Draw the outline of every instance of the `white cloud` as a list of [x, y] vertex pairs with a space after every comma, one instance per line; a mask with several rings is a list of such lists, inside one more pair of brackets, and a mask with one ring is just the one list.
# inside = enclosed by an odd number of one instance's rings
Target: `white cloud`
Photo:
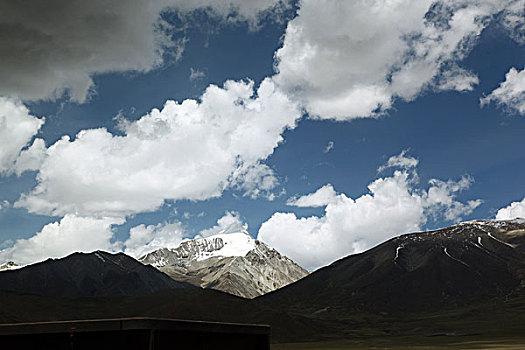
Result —
[[494, 90], [487, 96], [480, 99], [481, 107], [494, 101], [499, 107], [503, 107], [525, 116], [525, 69], [519, 71], [515, 68], [511, 68], [507, 74], [506, 73], [505, 81], [500, 84], [499, 87]]
[[262, 197], [272, 201], [276, 197], [272, 190], [279, 185], [279, 181], [274, 172], [270, 167], [265, 164], [257, 163], [252, 165], [239, 167], [235, 170], [230, 177], [231, 187], [238, 190], [243, 191], [243, 196], [249, 197], [253, 199]]
[[130, 237], [122, 244], [125, 246], [124, 253], [138, 259], [146, 254], [161, 248], [176, 248], [181, 243], [183, 238], [186, 234], [186, 231], [180, 222], [175, 222], [173, 223], [162, 223], [155, 225], [147, 225], [141, 224], [130, 229]]
[[15, 96], [24, 100], [53, 99], [67, 93], [73, 101], [83, 102], [94, 87], [92, 76], [96, 74], [129, 71], [146, 72], [161, 65], [167, 56], [176, 59], [180, 58], [186, 42], [185, 38], [172, 38], [169, 33], [175, 30], [160, 17], [163, 10], [172, 9], [186, 15], [196, 9], [205, 9], [209, 13], [226, 21], [248, 21], [253, 27], [257, 26], [259, 18], [269, 11], [280, 12], [288, 1], [270, 0], [243, 1], [239, 0], [197, 0], [193, 1], [173, 0], [166, 1], [162, 0], [145, 1], [141, 0], [114, 1], [96, 0], [51, 0], [46, 2], [24, 1], [10, 1], [1, 3], [0, 24], [3, 34], [0, 39], [0, 95]]
[[328, 184], [318, 189], [316, 192], [306, 195], [302, 196], [298, 198], [292, 197], [287, 201], [287, 205], [301, 207], [323, 207], [327, 205], [336, 201], [338, 196], [331, 184]]
[[404, 150], [398, 155], [390, 157], [385, 165], [380, 166], [376, 171], [381, 172], [389, 168], [397, 167], [398, 168], [408, 169], [417, 167], [419, 160], [413, 157], [405, 156], [408, 150]]
[[0, 203], [0, 210], [3, 210], [9, 208], [11, 206], [9, 201], [5, 200], [2, 200]]
[[201, 0], [194, 0], [190, 1], [182, 0], [170, 0], [171, 7], [183, 12], [190, 12], [196, 9], [206, 9], [212, 15], [219, 16], [224, 20], [230, 22], [247, 21], [253, 30], [258, 27], [260, 19], [272, 14], [278, 18], [284, 10], [290, 8], [291, 0]]
[[396, 97], [411, 100], [427, 87], [435, 86], [440, 89], [470, 90], [478, 81], [475, 75], [456, 65], [468, 53], [480, 33], [487, 25], [489, 18], [513, 2], [492, 0], [436, 1], [388, 0], [366, 1], [301, 0], [296, 18], [289, 22], [282, 47], [276, 53], [276, 82], [303, 103], [312, 116], [340, 120], [362, 117], [374, 117], [389, 109]]
[[516, 0], [509, 6], [505, 9], [502, 23], [509, 33], [514, 40], [520, 44], [525, 44], [525, 17], [524, 13], [525, 5], [525, 0]]
[[199, 100], [186, 100], [181, 103], [168, 100], [162, 110], [155, 110], [136, 121], [124, 123], [124, 136], [115, 136], [103, 128], [80, 131], [74, 140], [64, 137], [47, 149], [45, 158], [37, 175], [38, 184], [32, 192], [22, 195], [15, 205], [27, 208], [30, 212], [60, 216], [71, 213], [83, 216], [110, 216], [121, 217], [135, 213], [154, 210], [161, 206], [166, 199], [177, 200], [183, 199], [200, 200], [220, 196], [223, 190], [230, 187], [239, 187], [249, 195], [257, 195], [256, 190], [269, 191], [276, 183], [272, 170], [260, 163], [270, 155], [282, 140], [282, 132], [288, 128], [293, 128], [301, 113], [297, 106], [275, 87], [271, 79], [265, 79], [255, 92], [252, 82], [227, 81], [222, 88], [210, 85]]
[[195, 69], [191, 67], [190, 70], [189, 80], [192, 81], [201, 79], [205, 77], [206, 76], [205, 72], [202, 71], [198, 69]]
[[[446, 182], [435, 180], [431, 181], [427, 190], [417, 187], [415, 170], [404, 169], [395, 171], [392, 176], [377, 179], [368, 186], [369, 193], [353, 199], [344, 194], [335, 195], [331, 186], [327, 185], [314, 193], [300, 198], [297, 202], [304, 199], [305, 204], [322, 204], [318, 197], [325, 197], [325, 215], [298, 218], [294, 213], [276, 213], [267, 221], [261, 225], [258, 235], [258, 239], [268, 244], [306, 268], [313, 269], [330, 263], [339, 258], [366, 250], [388, 239], [403, 233], [419, 231], [430, 217], [443, 216], [448, 220], [459, 220], [461, 215], [468, 215], [479, 205], [481, 201], [471, 201], [465, 204], [455, 200], [455, 195], [469, 186], [472, 180], [466, 176], [457, 182], [450, 180]], [[324, 191], [329, 194], [321, 196]]]
[[15, 172], [19, 175], [25, 171], [32, 170], [38, 170], [44, 161], [47, 149], [44, 140], [40, 138], [36, 138], [31, 146], [21, 152], [15, 162], [14, 167]]
[[333, 141], [329, 141], [323, 152], [323, 153], [327, 153], [331, 151], [334, 147], [334, 143]]
[[499, 220], [505, 220], [519, 218], [525, 218], [525, 198], [520, 202], [513, 202], [508, 206], [504, 208], [499, 209], [496, 215], [496, 219]]
[[67, 215], [58, 222], [55, 222], [45, 225], [41, 231], [35, 235], [27, 239], [20, 239], [15, 242], [13, 246], [0, 251], [0, 261], [14, 261], [19, 264], [28, 264], [44, 260], [48, 258], [60, 258], [78, 251], [85, 252], [89, 252], [102, 249], [111, 251], [117, 249], [111, 241], [113, 233], [110, 225], [121, 224], [125, 221], [118, 218], [94, 218], [80, 217], [73, 215]]
[[[147, 225], [141, 224], [130, 229], [128, 238], [124, 241], [116, 240], [112, 226], [124, 224], [125, 220], [121, 218], [109, 217], [83, 217], [67, 214], [59, 221], [45, 225], [40, 232], [27, 239], [19, 239], [15, 242], [9, 241], [4, 242], [1, 247], [11, 246], [0, 251], [0, 263], [11, 261], [24, 265], [30, 264], [50, 258], [62, 258], [74, 252], [90, 252], [98, 250], [117, 252], [121, 251], [137, 259], [152, 251], [162, 248], [176, 248], [189, 235], [181, 222], [177, 221], [170, 223], [161, 223], [154, 225]], [[206, 237], [214, 234], [236, 232], [247, 230], [247, 226], [236, 212], [226, 212], [224, 216], [217, 220], [217, 225], [202, 231], [195, 237]], [[0, 203], [0, 209], [10, 204]]]
[[455, 66], [444, 72], [438, 77], [437, 88], [439, 90], [445, 90], [468, 91], [472, 91], [475, 85], [479, 84], [479, 80], [476, 75], [458, 66]]
[[[24, 157], [18, 166], [15, 165], [22, 149], [28, 145], [31, 140], [36, 134], [45, 122], [44, 118], [37, 118], [31, 115], [29, 111], [24, 105], [17, 101], [2, 97], [0, 97], [0, 139], [2, 143], [0, 150], [0, 174], [7, 174], [13, 171], [17, 168], [20, 172], [24, 170], [23, 168], [29, 166], [26, 161], [28, 152], [24, 151]], [[40, 143], [40, 141], [35, 140], [36, 145]], [[27, 151], [31, 153], [34, 151]]]
[[[125, 220], [121, 218], [107, 217], [83, 217], [67, 214], [59, 221], [45, 225], [40, 232], [27, 239], [19, 239], [15, 242], [7, 241], [3, 243], [2, 247], [9, 245], [11, 246], [0, 251], [0, 263], [11, 261], [24, 265], [30, 264], [50, 258], [59, 258], [64, 257], [74, 252], [92, 252], [98, 250], [117, 252], [121, 251], [137, 259], [152, 251], [162, 248], [176, 248], [189, 235], [180, 221], [169, 223], [161, 223], [154, 225], [147, 225], [141, 224], [130, 229], [128, 238], [124, 241], [116, 240], [112, 226], [124, 224]], [[236, 212], [227, 212], [217, 221], [217, 225], [202, 231], [195, 237], [205, 237], [219, 233], [237, 232], [247, 230], [247, 226]]]
[[217, 224], [210, 228], [201, 231], [196, 237], [200, 238], [212, 236], [217, 234], [232, 233], [238, 232], [247, 231], [248, 227], [246, 223], [244, 223], [240, 216], [240, 214], [236, 212], [226, 212], [224, 216], [217, 220]]
[[464, 176], [458, 181], [449, 180], [447, 181], [443, 181], [436, 179], [432, 179], [429, 183], [431, 186], [427, 192], [428, 207], [433, 210], [428, 211], [434, 215], [439, 214], [443, 215], [446, 220], [453, 221], [460, 220], [463, 215], [467, 215], [484, 202], [479, 199], [475, 200], [471, 200], [466, 203], [462, 203], [455, 200], [453, 194], [460, 192], [469, 188], [473, 182], [473, 179], [469, 176]]

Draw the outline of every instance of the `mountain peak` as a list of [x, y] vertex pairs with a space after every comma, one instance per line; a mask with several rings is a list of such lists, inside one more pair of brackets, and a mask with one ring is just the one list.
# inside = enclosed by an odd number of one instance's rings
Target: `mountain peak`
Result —
[[184, 241], [177, 248], [171, 249], [164, 248], [150, 253], [139, 259], [142, 263], [154, 266], [176, 280], [188, 282], [205, 288], [209, 287], [240, 296], [252, 298], [291, 283], [307, 275], [306, 271], [289, 259], [263, 243], [256, 240], [249, 235], [245, 226], [228, 227], [211, 236]]
[[256, 241], [244, 230], [239, 231], [226, 232], [203, 238], [199, 238], [192, 241], [187, 241], [195, 245], [209, 248], [209, 251], [201, 251], [200, 255], [196, 257], [196, 260], [204, 260], [211, 257], [221, 257], [244, 256], [256, 247]]
[[178, 247], [169, 249], [163, 248], [147, 254], [139, 259], [143, 263], [152, 265], [158, 268], [178, 262], [201, 261], [211, 258], [243, 257], [256, 248], [257, 244], [255, 239], [251, 237], [245, 229], [238, 231], [234, 231], [227, 228], [219, 233], [210, 236], [183, 241]]
[[12, 261], [9, 261], [1, 265], [0, 266], [0, 271], [8, 270], [12, 270], [21, 268], [22, 266]]

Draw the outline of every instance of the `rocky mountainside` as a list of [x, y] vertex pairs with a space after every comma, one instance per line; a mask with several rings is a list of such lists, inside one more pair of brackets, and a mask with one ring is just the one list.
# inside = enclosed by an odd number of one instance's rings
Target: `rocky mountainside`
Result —
[[91, 253], [74, 253], [62, 259], [49, 259], [43, 262], [13, 270], [0, 271], [0, 290], [71, 298], [97, 296], [109, 296], [138, 295], [176, 288], [195, 288], [188, 284], [175, 281], [150, 266], [145, 266], [134, 259], [122, 253], [114, 254], [101, 251]]
[[489, 301], [495, 298], [506, 300], [524, 291], [525, 283], [525, 221], [519, 219], [507, 221], [470, 221], [439, 230], [399, 236], [363, 253], [344, 258], [311, 274], [306, 278], [282, 289], [258, 298], [262, 303], [294, 313], [332, 319], [341, 319], [352, 313], [369, 312], [389, 314], [411, 311], [422, 312], [455, 308]]
[[12, 270], [17, 269], [23, 267], [12, 261], [9, 261], [4, 264], [0, 265], [0, 271], [8, 270]]
[[307, 275], [307, 271], [302, 268], [286, 257], [281, 255], [277, 251], [254, 239], [242, 228], [238, 226], [228, 228], [213, 236], [185, 241], [179, 247], [172, 249], [161, 249], [148, 254], [139, 259], [142, 263], [154, 266], [174, 279], [180, 281], [188, 282], [201, 287], [215, 289], [246, 298], [253, 298], [282, 287], [298, 280]]

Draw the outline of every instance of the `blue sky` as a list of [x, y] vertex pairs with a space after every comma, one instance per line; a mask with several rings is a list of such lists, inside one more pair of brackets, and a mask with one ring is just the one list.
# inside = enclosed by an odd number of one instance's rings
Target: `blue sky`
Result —
[[[420, 2], [404, 15], [401, 10], [411, 1], [400, 1], [370, 9], [362, 2], [262, 1], [244, 2], [223, 1], [186, 5], [175, 0], [168, 8], [156, 3], [145, 10], [139, 2], [125, 9], [117, 3], [109, 11], [115, 18], [104, 18], [101, 4], [82, 5], [71, 17], [80, 35], [71, 40], [60, 24], [40, 29], [65, 47], [58, 47], [20, 35], [5, 39], [2, 70], [10, 81], [30, 82], [0, 86], [2, 151], [0, 158], [0, 259], [28, 263], [73, 252], [99, 249], [123, 251], [135, 256], [162, 246], [174, 246], [212, 226], [216, 232], [232, 224], [247, 224], [250, 233], [312, 270], [348, 254], [359, 252], [403, 232], [436, 228], [470, 219], [509, 219], [525, 215], [525, 188], [522, 175], [525, 171], [525, 54], [523, 1]], [[104, 25], [76, 24], [74, 17], [84, 12], [99, 16]], [[21, 28], [36, 30], [21, 19], [35, 15], [30, 8], [14, 7]], [[46, 9], [50, 17], [69, 9], [60, 1]], [[167, 100], [176, 101], [170, 108], [162, 109]], [[198, 109], [182, 102], [192, 98]], [[27, 65], [28, 52], [36, 52]], [[17, 129], [25, 121], [33, 126]]]

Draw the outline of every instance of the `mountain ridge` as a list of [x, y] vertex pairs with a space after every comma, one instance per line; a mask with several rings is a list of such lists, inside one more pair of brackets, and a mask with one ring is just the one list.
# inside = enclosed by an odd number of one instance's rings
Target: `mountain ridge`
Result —
[[176, 280], [191, 283], [197, 286], [215, 289], [246, 298], [253, 298], [284, 286], [306, 276], [308, 272], [288, 258], [261, 242], [252, 238], [245, 229], [235, 232], [235, 229], [227, 228], [217, 234], [207, 237], [184, 241], [176, 248], [163, 248], [145, 255], [139, 259], [142, 263], [154, 266]]
[[[39, 295], [29, 288], [21, 288], [17, 291], [4, 291], [2, 276], [23, 272], [31, 266], [18, 270], [0, 272], [0, 322], [24, 322], [68, 319], [149, 316], [229, 322], [264, 323], [272, 325], [273, 342], [281, 342], [344, 339], [364, 339], [372, 337], [419, 336], [429, 340], [436, 336], [453, 335], [497, 336], [523, 334], [525, 321], [525, 221], [477, 221], [462, 223], [437, 230], [401, 235], [362, 253], [346, 257], [314, 272], [305, 278], [280, 289], [250, 300], [210, 289], [197, 288], [190, 285], [139, 295], [123, 296], [121, 288], [103, 285], [100, 293], [70, 298], [60, 293]], [[73, 257], [88, 257], [100, 265], [116, 265], [107, 259], [120, 255], [101, 252], [88, 254], [73, 253]], [[167, 276], [128, 257], [123, 258], [133, 266], [155, 276]], [[71, 265], [68, 259], [56, 259], [41, 263]], [[32, 287], [33, 279], [21, 279]], [[62, 280], [54, 289], [65, 288]], [[57, 279], [48, 279], [48, 284], [56, 283]], [[37, 280], [37, 285], [44, 285], [43, 280]]]
[[437, 230], [407, 234], [393, 238], [365, 252], [343, 258], [310, 274], [307, 278], [256, 299], [276, 307], [280, 307], [302, 314], [317, 312], [326, 313], [369, 311], [392, 313], [408, 310], [434, 310], [445, 307], [453, 307], [521, 291], [525, 286], [525, 221], [520, 220], [498, 221], [485, 221], [479, 220], [458, 224]]
[[50, 259], [14, 270], [8, 270], [0, 272], [0, 290], [52, 296], [69, 297], [84, 297], [118, 295], [135, 295], [146, 294], [158, 291], [177, 288], [195, 288], [190, 285], [172, 280], [171, 278], [152, 267], [145, 266], [134, 259], [122, 253], [110, 253], [102, 251], [96, 251], [91, 253], [74, 253], [64, 258], [58, 259]]

